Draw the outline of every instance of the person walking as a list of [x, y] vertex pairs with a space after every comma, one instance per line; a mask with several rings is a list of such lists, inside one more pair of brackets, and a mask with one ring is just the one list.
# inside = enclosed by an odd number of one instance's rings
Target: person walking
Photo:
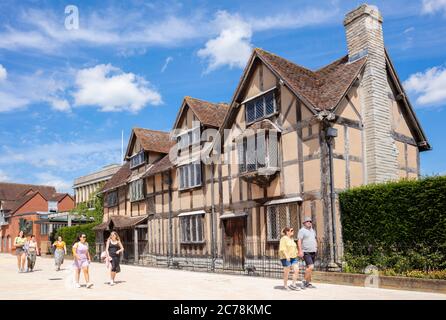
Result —
[[26, 242], [27, 239], [24, 235], [24, 231], [22, 230], [21, 229], [18, 235], [15, 239], [14, 241], [14, 245], [16, 250], [17, 261], [18, 267], [18, 272], [20, 273], [24, 272], [25, 265], [26, 259], [26, 254], [24, 249]]
[[[294, 239], [294, 229], [289, 227], [285, 227], [282, 231], [283, 236], [281, 237], [279, 247], [279, 255], [283, 268], [283, 275], [284, 289], [287, 290], [289, 289], [298, 291], [300, 289], [296, 284], [298, 273], [297, 245]], [[289, 273], [291, 269], [293, 270], [292, 283], [289, 287], [287, 285], [288, 281]]]
[[303, 227], [299, 230], [298, 235], [298, 243], [299, 257], [304, 259], [306, 267], [304, 278], [302, 282], [302, 288], [315, 288], [315, 286], [311, 284], [312, 274], [313, 269], [317, 251], [317, 242], [316, 233], [312, 227], [312, 221], [311, 217], [305, 217], [303, 223]]
[[63, 264], [64, 260], [64, 255], [66, 255], [67, 254], [66, 243], [63, 241], [61, 236], [58, 236], [57, 240], [53, 243], [53, 245], [55, 248], [54, 254], [55, 264], [57, 269], [55, 270], [59, 271], [62, 264]]
[[115, 284], [114, 279], [115, 281], [116, 273], [120, 273], [120, 255], [124, 250], [123, 246], [121, 242], [118, 234], [114, 231], [112, 231], [107, 241], [106, 246], [106, 262], [111, 263], [110, 270], [110, 280], [109, 284], [112, 286]]
[[86, 237], [86, 234], [82, 234], [77, 237], [77, 240], [73, 246], [72, 250], [74, 259], [73, 266], [75, 270], [75, 276], [76, 288], [80, 288], [79, 280], [80, 276], [80, 271], [82, 270], [86, 283], [86, 288], [90, 288], [94, 285], [90, 283], [89, 272], [89, 265], [91, 262], [91, 260], [89, 252], [89, 248]]
[[38, 247], [35, 237], [35, 235], [31, 235], [31, 236], [26, 245], [27, 249], [26, 248], [27, 264], [27, 272], [32, 272], [34, 268], [36, 260], [36, 256], [39, 254]]

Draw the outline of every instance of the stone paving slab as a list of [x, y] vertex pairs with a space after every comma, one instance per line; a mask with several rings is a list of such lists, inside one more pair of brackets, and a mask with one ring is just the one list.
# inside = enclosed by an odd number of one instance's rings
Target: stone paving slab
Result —
[[[319, 283], [314, 283], [318, 288], [301, 291], [285, 291], [281, 290], [282, 283], [280, 279], [276, 279], [186, 271], [126, 265], [121, 266], [122, 272], [118, 274], [116, 279], [118, 283], [114, 287], [104, 283], [108, 280], [105, 264], [93, 263], [90, 267], [90, 276], [94, 285], [90, 290], [84, 287], [75, 288], [73, 284], [74, 272], [71, 267], [72, 261], [66, 260], [61, 271], [55, 271], [53, 259], [38, 257], [35, 271], [31, 273], [17, 273], [16, 256], [8, 254], [0, 254], [0, 299], [16, 300], [27, 299], [134, 299], [170, 299], [174, 300], [189, 299], [234, 300], [243, 299], [268, 300], [275, 299], [293, 299], [297, 300], [306, 299], [404, 299], [437, 299], [446, 300], [445, 294], [348, 286]], [[85, 284], [81, 274], [81, 285]]]

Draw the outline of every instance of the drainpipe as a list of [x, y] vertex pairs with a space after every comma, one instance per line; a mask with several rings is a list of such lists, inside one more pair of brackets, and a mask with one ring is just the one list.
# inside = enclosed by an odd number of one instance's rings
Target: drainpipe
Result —
[[213, 161], [212, 160], [211, 167], [211, 255], [212, 259], [211, 262], [211, 271], [214, 272], [215, 270], [215, 228], [214, 223], [215, 219], [215, 215], [214, 194], [214, 175], [215, 165]]
[[335, 195], [334, 184], [333, 151], [333, 147], [332, 143], [335, 137], [337, 137], [337, 129], [330, 127], [326, 127], [326, 140], [329, 152], [329, 160], [330, 182], [330, 198], [331, 202], [330, 204], [331, 210], [332, 234], [332, 240], [333, 244], [331, 261], [330, 262], [329, 269], [337, 269], [338, 265], [336, 264], [337, 258], [336, 224], [336, 218]]
[[168, 243], [168, 267], [170, 267], [173, 257], [173, 245], [172, 241], [173, 237], [172, 232], [173, 232], [172, 223], [172, 183], [171, 170], [169, 170], [168, 177], [168, 188], [169, 200], [168, 204], [169, 208], [169, 230], [168, 234], [169, 238]]
[[323, 128], [325, 132], [325, 140], [327, 145], [328, 151], [329, 168], [329, 172], [330, 200], [329, 227], [330, 261], [328, 267], [328, 271], [338, 271], [339, 267], [336, 263], [337, 258], [336, 241], [336, 217], [335, 200], [333, 158], [333, 148], [332, 143], [335, 137], [337, 137], [337, 129], [331, 127], [330, 122], [331, 121], [335, 120], [336, 117], [334, 113], [326, 110], [323, 110], [317, 114], [317, 118], [321, 121]]

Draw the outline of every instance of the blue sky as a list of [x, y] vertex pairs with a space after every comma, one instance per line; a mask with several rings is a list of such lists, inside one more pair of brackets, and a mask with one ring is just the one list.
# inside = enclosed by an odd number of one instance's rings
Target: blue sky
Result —
[[[311, 69], [316, 69], [346, 54], [346, 41], [342, 22], [345, 14], [363, 2], [357, 1], [154, 1], [79, 1], [73, 2], [51, 1], [7, 1], [0, 2], [0, 181], [8, 181], [56, 185], [59, 190], [71, 192], [73, 179], [112, 163], [119, 163], [121, 156], [121, 129], [126, 143], [132, 127], [142, 127], [163, 130], [170, 130], [184, 96], [188, 95], [214, 102], [229, 102], [240, 78], [245, 63], [253, 47], [261, 47]], [[446, 174], [446, 148], [443, 137], [446, 115], [446, 0], [397, 1], [369, 1], [382, 11], [385, 43], [433, 149], [421, 155], [422, 174]], [[80, 25], [73, 24], [76, 11], [65, 12], [66, 5], [76, 5]]]

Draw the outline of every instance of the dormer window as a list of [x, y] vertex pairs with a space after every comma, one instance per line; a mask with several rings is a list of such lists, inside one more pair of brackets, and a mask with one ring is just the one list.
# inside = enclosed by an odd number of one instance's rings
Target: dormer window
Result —
[[199, 144], [200, 142], [200, 128], [198, 125], [198, 127], [188, 130], [184, 132], [177, 136], [177, 139], [178, 149], [187, 149], [189, 146]]
[[144, 150], [141, 150], [140, 152], [135, 155], [131, 157], [130, 162], [130, 168], [132, 169], [137, 167], [145, 163], [145, 155]]
[[251, 99], [245, 102], [246, 114], [246, 122], [251, 123], [267, 117], [273, 115], [276, 111], [276, 106], [274, 90], [271, 90], [257, 97]]
[[48, 201], [48, 211], [51, 212], [56, 213], [58, 210], [58, 202], [56, 201]]

